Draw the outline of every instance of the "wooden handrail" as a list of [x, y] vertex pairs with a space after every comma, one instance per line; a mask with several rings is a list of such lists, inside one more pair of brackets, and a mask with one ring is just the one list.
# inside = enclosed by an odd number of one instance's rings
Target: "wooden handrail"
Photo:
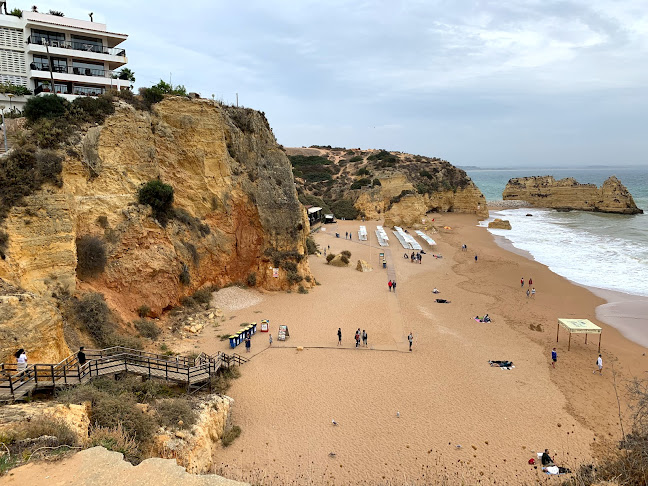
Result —
[[[10, 363], [1, 363], [0, 388], [0, 400], [2, 390], [8, 391], [12, 398], [24, 387], [25, 391], [39, 386], [39, 382], [46, 386], [56, 387], [59, 383], [68, 385], [72, 379], [82, 383], [84, 379], [118, 372], [114, 370], [123, 366], [126, 371], [138, 374], [145, 374], [151, 377], [157, 376], [159, 371], [168, 380], [184, 382], [189, 386], [193, 380], [202, 381], [218, 371], [222, 364], [236, 363], [240, 364], [249, 361], [238, 354], [230, 355], [220, 352], [213, 356], [202, 353], [193, 360], [186, 357], [170, 357], [118, 346], [99, 350], [86, 350], [87, 363], [83, 365], [79, 364], [77, 353], [69, 356], [57, 364], [36, 363], [27, 367], [24, 371], [18, 372], [17, 365]], [[146, 373], [141, 372], [142, 367]]]

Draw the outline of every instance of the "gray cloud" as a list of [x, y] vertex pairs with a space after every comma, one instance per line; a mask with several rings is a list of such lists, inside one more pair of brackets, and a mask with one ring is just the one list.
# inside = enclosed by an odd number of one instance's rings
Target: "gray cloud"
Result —
[[110, 30], [128, 33], [129, 67], [135, 71], [139, 86], [170, 78], [202, 94], [233, 102], [238, 91], [242, 104], [265, 111], [280, 142], [288, 146], [318, 144], [392, 149], [443, 157], [457, 164], [491, 166], [545, 163], [570, 165], [615, 163], [620, 156], [626, 164], [647, 164], [648, 80], [648, 11], [643, 0], [610, 0], [406, 1], [249, 1], [129, 2], [118, 0], [104, 4], [83, 0], [57, 0], [55, 7], [72, 17], [83, 18], [94, 9], [96, 21], [106, 21]]

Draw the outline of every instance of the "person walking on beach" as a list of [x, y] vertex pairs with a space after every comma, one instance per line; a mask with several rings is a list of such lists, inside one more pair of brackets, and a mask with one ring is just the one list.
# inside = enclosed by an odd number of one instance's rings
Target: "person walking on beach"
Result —
[[395, 279], [392, 283], [392, 287], [394, 291], [395, 294], [396, 290], [396, 282]]
[[474, 258], [475, 260], [476, 263], [478, 261], [478, 257], [476, 254]]
[[551, 353], [552, 363], [552, 367], [555, 368], [555, 364], [557, 361], [557, 351], [555, 347], [554, 347]]
[[534, 289], [536, 288], [532, 288], [531, 292], [531, 296], [532, 298], [535, 297], [536, 290]]
[[532, 278], [529, 278], [528, 283], [529, 287], [531, 287], [533, 283]]
[[357, 332], [356, 330], [355, 339], [355, 344], [356, 348], [360, 346], [360, 333], [359, 328]]
[[338, 338], [338, 346], [341, 346], [342, 336], [341, 328], [338, 328], [337, 334]]
[[524, 287], [524, 279], [522, 276], [521, 281], [521, 287]]
[[345, 232], [345, 239], [348, 239], [348, 232]]
[[364, 329], [362, 332], [362, 338], [363, 344], [366, 348], [368, 345], [367, 343], [368, 339], [368, 335], [366, 331]]
[[410, 332], [407, 339], [408, 339], [409, 343], [409, 350], [411, 353], [412, 349], [413, 339], [413, 335], [411, 331]]
[[528, 299], [530, 295], [530, 291], [528, 288], [526, 292], [527, 299]]
[[[603, 363], [601, 354], [599, 354], [597, 361], [597, 367], [600, 375], [602, 375], [602, 373]], [[593, 373], [595, 374], [597, 370], [594, 370]]]
[[251, 347], [251, 341], [250, 337], [247, 337], [245, 340], [246, 353], [247, 351], [249, 354]]
[[269, 334], [269, 346], [272, 346], [273, 341], [272, 334]]
[[389, 280], [388, 285], [390, 293], [392, 290], [392, 285], [393, 285], [391, 280]]

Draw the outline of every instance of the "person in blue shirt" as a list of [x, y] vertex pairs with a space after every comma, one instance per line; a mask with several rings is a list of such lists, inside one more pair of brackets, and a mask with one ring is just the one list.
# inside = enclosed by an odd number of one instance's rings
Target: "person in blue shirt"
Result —
[[557, 360], [557, 352], [555, 347], [554, 347], [551, 353], [552, 361], [552, 367], [555, 368], [555, 364]]

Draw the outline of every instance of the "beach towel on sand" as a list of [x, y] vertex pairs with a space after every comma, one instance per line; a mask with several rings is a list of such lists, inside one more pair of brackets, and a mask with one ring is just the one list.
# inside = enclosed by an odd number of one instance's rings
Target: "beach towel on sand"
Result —
[[511, 361], [494, 360], [490, 360], [488, 361], [491, 367], [497, 367], [508, 370], [515, 368], [515, 367]]

